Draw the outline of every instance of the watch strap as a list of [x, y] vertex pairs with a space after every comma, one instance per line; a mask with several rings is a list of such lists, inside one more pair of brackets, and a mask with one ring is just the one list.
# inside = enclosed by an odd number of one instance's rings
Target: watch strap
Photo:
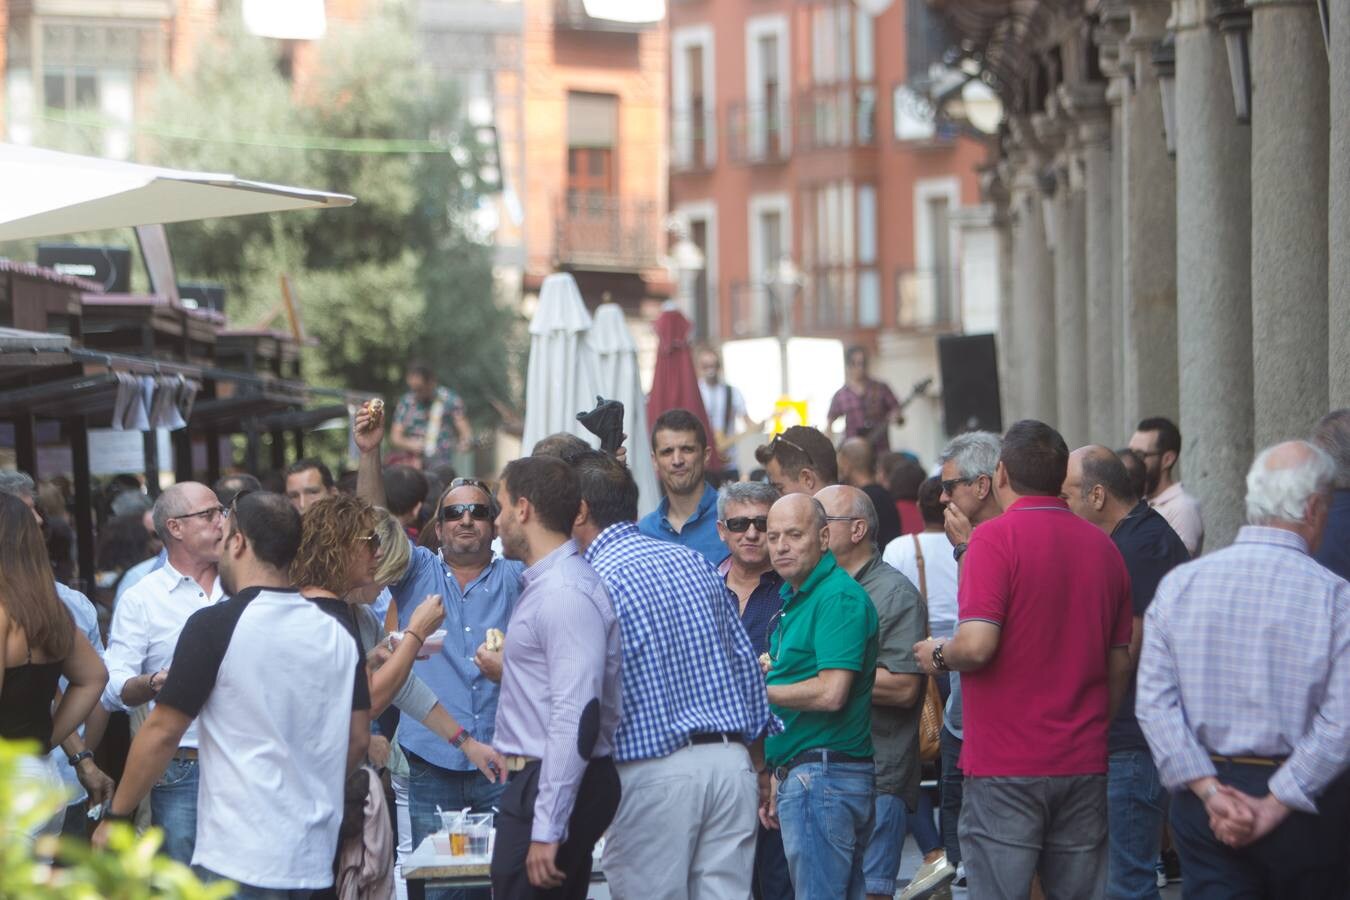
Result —
[[87, 759], [92, 759], [94, 755], [91, 751], [85, 749], [67, 757], [67, 762], [71, 768], [77, 767], [79, 763]]

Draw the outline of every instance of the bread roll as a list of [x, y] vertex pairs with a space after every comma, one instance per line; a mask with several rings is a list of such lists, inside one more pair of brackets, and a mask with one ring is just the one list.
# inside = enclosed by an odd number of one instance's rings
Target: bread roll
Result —
[[487, 630], [485, 644], [486, 649], [491, 652], [496, 652], [502, 650], [504, 643], [504, 634], [500, 629], [493, 628]]

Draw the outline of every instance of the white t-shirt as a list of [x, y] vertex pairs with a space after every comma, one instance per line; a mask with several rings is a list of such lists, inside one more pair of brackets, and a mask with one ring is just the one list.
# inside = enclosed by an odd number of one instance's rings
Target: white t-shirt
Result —
[[248, 886], [279, 889], [319, 889], [333, 885], [333, 866], [341, 817], [352, 711], [370, 707], [364, 662], [349, 609], [341, 602], [308, 600], [295, 591], [248, 588], [228, 601], [197, 611], [184, 625], [159, 702], [198, 719], [200, 760], [196, 844], [192, 863]]
[[1199, 556], [1203, 547], [1204, 531], [1200, 504], [1198, 500], [1183, 489], [1180, 483], [1175, 483], [1148, 502], [1162, 515], [1181, 538], [1192, 558]]
[[[742, 394], [737, 388], [721, 383], [710, 385], [700, 379], [698, 383], [708, 421], [713, 428], [725, 436], [738, 434], [740, 418], [746, 415], [745, 402]], [[730, 414], [728, 417], [728, 392], [730, 396]]]
[[[949, 637], [954, 633], [958, 617], [957, 588], [958, 567], [953, 555], [953, 548], [944, 532], [924, 532], [917, 535], [923, 553], [930, 630], [933, 637]], [[914, 535], [902, 535], [890, 541], [883, 553], [883, 560], [901, 572], [917, 586], [921, 586], [916, 557]]]

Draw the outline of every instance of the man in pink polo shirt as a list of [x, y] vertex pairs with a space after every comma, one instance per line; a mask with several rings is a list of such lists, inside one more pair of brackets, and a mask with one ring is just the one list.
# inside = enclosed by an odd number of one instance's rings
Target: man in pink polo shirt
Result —
[[1004, 514], [975, 528], [965, 555], [958, 592], [959, 625], [954, 638], [923, 641], [914, 650], [926, 672], [962, 672], [965, 740], [960, 766], [966, 775], [959, 833], [971, 894], [983, 898], [1024, 898], [1034, 873], [1039, 871], [1046, 894], [1085, 900], [1104, 897], [1107, 854], [1107, 727], [1128, 683], [1132, 609], [1129, 578], [1121, 555], [1107, 534], [1075, 516], [1059, 496], [1070, 454], [1061, 436], [1046, 424], [1026, 419], [1013, 425], [1005, 436], [994, 482]]

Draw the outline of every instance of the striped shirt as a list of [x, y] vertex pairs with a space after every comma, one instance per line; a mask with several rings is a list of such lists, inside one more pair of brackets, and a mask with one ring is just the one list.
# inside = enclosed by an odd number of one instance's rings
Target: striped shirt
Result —
[[1136, 713], [1165, 786], [1174, 791], [1194, 780], [1217, 774], [1210, 755], [1288, 758], [1269, 781], [1270, 790], [1285, 806], [1314, 813], [1316, 797], [1350, 764], [1350, 584], [1310, 559], [1304, 539], [1285, 529], [1247, 525], [1232, 546], [1175, 569], [1164, 578], [1147, 613], [1138, 676]]
[[620, 626], [622, 649], [622, 717], [616, 737], [615, 760], [621, 762], [664, 757], [685, 745], [692, 734], [714, 732], [742, 734], [748, 742], [760, 738], [772, 724], [763, 677], [749, 639], [740, 622], [736, 600], [710, 563], [693, 550], [643, 536], [633, 522], [622, 522], [605, 528], [586, 550], [586, 557], [607, 586]]

